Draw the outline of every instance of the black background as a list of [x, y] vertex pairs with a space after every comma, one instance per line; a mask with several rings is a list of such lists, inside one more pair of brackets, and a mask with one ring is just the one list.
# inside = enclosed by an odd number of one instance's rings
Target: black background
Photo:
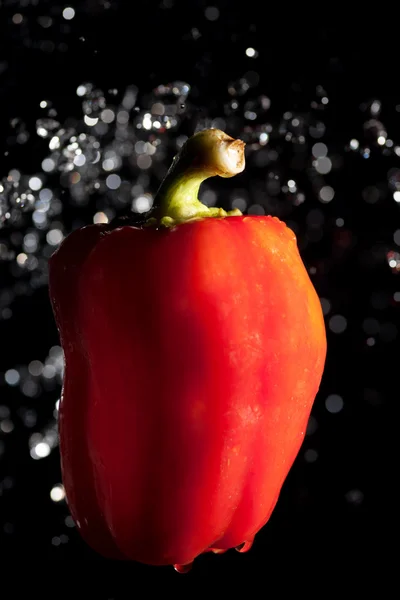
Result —
[[[388, 546], [393, 536], [389, 507], [390, 406], [395, 400], [398, 349], [396, 340], [367, 349], [361, 323], [367, 316], [398, 323], [398, 314], [389, 301], [382, 310], [371, 307], [371, 295], [377, 292], [392, 297], [399, 284], [382, 257], [366, 269], [364, 257], [377, 244], [392, 248], [398, 210], [393, 200], [378, 204], [372, 208], [360, 199], [362, 188], [384, 179], [387, 169], [378, 155], [367, 169], [355, 163], [341, 170], [342, 194], [336, 217], [345, 215], [355, 243], [345, 257], [314, 281], [320, 295], [330, 299], [349, 322], [343, 336], [328, 331], [328, 361], [314, 413], [320, 427], [308, 438], [285, 484], [277, 508], [249, 554], [200, 557], [191, 574], [181, 576], [166, 568], [157, 569], [134, 564], [112, 565], [87, 548], [74, 530], [68, 530], [69, 543], [55, 548], [51, 543], [52, 537], [60, 534], [67, 511], [49, 500], [49, 489], [60, 480], [57, 451], [44, 461], [30, 460], [26, 433], [14, 432], [10, 452], [0, 462], [0, 477], [12, 476], [16, 485], [0, 499], [0, 543], [6, 557], [16, 560], [97, 561], [103, 572], [96, 581], [109, 586], [106, 597], [114, 597], [131, 578], [139, 577], [182, 587], [181, 577], [192, 591], [199, 580], [239, 578], [250, 580], [260, 572], [266, 581], [280, 570], [289, 575], [298, 564], [303, 568], [302, 585], [312, 585], [321, 563], [326, 574], [321, 592], [348, 571], [356, 585], [374, 578], [386, 582], [390, 575]], [[341, 24], [311, 23], [306, 15], [264, 15], [265, 3], [207, 2], [111, 2], [108, 9], [98, 0], [75, 3], [76, 17], [68, 23], [59, 18], [65, 3], [39, 1], [36, 5], [7, 1], [0, 2], [0, 154], [6, 153], [10, 119], [20, 115], [29, 126], [37, 117], [37, 105], [43, 97], [51, 98], [64, 118], [79, 111], [75, 88], [86, 79], [104, 88], [125, 86], [132, 83], [145, 90], [178, 78], [194, 85], [195, 100], [213, 116], [219, 115], [228, 83], [250, 68], [244, 49], [252, 45], [260, 55], [250, 66], [260, 74], [259, 89], [273, 100], [271, 110], [303, 109], [318, 84], [328, 89], [331, 110], [326, 118], [336, 144], [343, 146], [363, 128], [359, 105], [378, 97], [385, 109], [385, 122], [394, 140], [400, 133], [395, 107], [400, 101], [397, 79], [395, 40], [387, 24]], [[47, 297], [46, 288], [15, 304], [13, 318], [0, 324], [2, 371], [41, 355], [58, 340]], [[2, 158], [1, 175], [13, 166], [33, 172], [39, 159], [31, 152], [15, 150]], [[328, 258], [334, 237], [303, 252], [307, 266]], [[54, 15], [60, 25], [46, 31], [46, 39], [55, 42], [50, 51], [39, 44], [44, 36], [35, 19], [38, 14]], [[344, 397], [344, 409], [337, 415], [327, 413], [323, 400], [333, 392]], [[2, 404], [18, 403], [17, 392], [2, 387]], [[219, 8], [220, 14], [215, 23], [206, 19], [203, 11], [210, 4]], [[304, 450], [314, 447], [320, 458], [311, 465], [304, 460]], [[347, 500], [350, 490], [361, 490], [364, 499], [358, 504]], [[17, 11], [24, 15], [24, 22], [17, 26], [10, 20]], [[44, 406], [35, 408], [45, 418], [52, 411]], [[1, 532], [4, 523], [13, 523], [13, 533]], [[196, 41], [189, 32], [196, 26], [202, 33]]]

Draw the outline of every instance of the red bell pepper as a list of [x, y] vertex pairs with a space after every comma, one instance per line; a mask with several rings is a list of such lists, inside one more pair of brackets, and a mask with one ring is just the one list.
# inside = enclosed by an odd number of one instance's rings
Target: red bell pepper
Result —
[[310, 411], [321, 381], [326, 353], [326, 336], [320, 302], [300, 257], [293, 232], [276, 217], [242, 215], [204, 206], [196, 197], [202, 180], [212, 176], [230, 177], [244, 170], [244, 143], [212, 128], [190, 138], [174, 161], [158, 193], [155, 211], [143, 226], [92, 225], [71, 233], [50, 260], [50, 294], [65, 356], [65, 372], [59, 418], [60, 446], [63, 480], [71, 513], [85, 541], [103, 556], [133, 560], [153, 565], [173, 565], [181, 571], [204, 551], [220, 552], [236, 546], [245, 551], [273, 511], [282, 485], [302, 443]]

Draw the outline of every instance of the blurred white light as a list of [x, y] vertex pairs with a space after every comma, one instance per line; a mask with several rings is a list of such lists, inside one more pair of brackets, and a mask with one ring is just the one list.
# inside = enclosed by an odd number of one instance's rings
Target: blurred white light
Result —
[[326, 409], [331, 413], [336, 413], [340, 412], [343, 408], [344, 404], [342, 397], [336, 394], [332, 394], [327, 397], [327, 398], [325, 402]]
[[47, 158], [42, 161], [42, 167], [43, 171], [48, 172], [50, 172], [54, 170], [56, 165], [55, 161], [51, 158]]
[[83, 96], [85, 95], [87, 90], [85, 86], [84, 85], [79, 85], [76, 91], [76, 94], [79, 96]]
[[232, 207], [233, 209], [237, 209], [244, 213], [245, 209], [246, 211], [247, 205], [246, 199], [239, 197], [237, 198], [235, 198], [232, 202]]
[[37, 444], [32, 448], [30, 453], [32, 458], [37, 459], [45, 458], [45, 457], [49, 456], [50, 452], [50, 447], [48, 443], [46, 442], [40, 442]]
[[43, 377], [47, 379], [51, 379], [55, 377], [56, 373], [56, 371], [55, 367], [51, 364], [46, 364], [43, 369], [43, 374], [42, 372]]
[[15, 369], [10, 369], [6, 371], [5, 376], [5, 380], [8, 385], [13, 386], [17, 385], [20, 381], [20, 377], [19, 372]]
[[149, 130], [152, 128], [152, 123], [151, 116], [150, 114], [146, 114], [143, 119], [143, 125], [144, 129]]
[[75, 10], [71, 7], [66, 7], [63, 11], [63, 18], [66, 20], [71, 20], [74, 18], [75, 14]]
[[149, 196], [143, 195], [133, 200], [132, 204], [132, 208], [135, 212], [142, 213], [146, 212], [151, 209], [152, 204], [152, 200]]
[[207, 20], [212, 21], [216, 21], [219, 17], [219, 10], [218, 8], [213, 6], [208, 6], [210, 7], [206, 7], [205, 12], [205, 16]]
[[65, 492], [64, 488], [61, 484], [55, 486], [51, 489], [50, 494], [51, 499], [55, 502], [59, 502], [63, 500], [65, 497]]
[[98, 123], [99, 119], [97, 118], [92, 118], [87, 115], [84, 116], [84, 121], [86, 125], [90, 126], [94, 126]]
[[307, 463], [314, 463], [318, 458], [318, 452], [314, 449], [307, 449], [305, 452], [304, 457]]
[[1, 421], [0, 422], [0, 428], [1, 432], [6, 433], [10, 433], [14, 430], [14, 426], [13, 422], [9, 419], [5, 419]]
[[109, 171], [113, 170], [116, 166], [116, 165], [115, 161], [111, 158], [107, 158], [103, 161], [102, 166], [105, 171]]
[[323, 186], [325, 187], [322, 187], [319, 193], [319, 195], [321, 202], [325, 203], [329, 203], [334, 197], [335, 193], [332, 187], [328, 186]]
[[110, 109], [104, 109], [101, 114], [101, 118], [103, 122], [108, 124], [113, 122], [115, 118], [115, 113]]
[[341, 315], [333, 315], [329, 321], [329, 327], [333, 333], [339, 333], [339, 334], [344, 332], [347, 326], [347, 321], [345, 317]]
[[46, 212], [44, 212], [40, 210], [35, 210], [32, 215], [32, 219], [35, 225], [40, 228], [43, 225], [47, 223], [47, 217]]
[[319, 158], [326, 157], [328, 152], [328, 149], [325, 143], [317, 143], [313, 145], [312, 149], [312, 153], [315, 158]]
[[255, 57], [256, 55], [256, 50], [254, 48], [250, 47], [246, 49], [246, 55], [249, 57]]
[[60, 244], [64, 237], [62, 231], [58, 229], [52, 229], [47, 233], [46, 237], [46, 241], [50, 244], [49, 245], [55, 246], [59, 244]]
[[108, 216], [103, 212], [98, 212], [94, 215], [93, 220], [93, 222], [96, 224], [104, 224], [109, 222]]
[[75, 165], [79, 167], [83, 166], [86, 162], [86, 158], [84, 154], [77, 154], [79, 155], [75, 156], [74, 161], [73, 161]]
[[49, 149], [54, 150], [59, 149], [60, 147], [60, 141], [59, 137], [55, 136], [50, 140], [49, 145]]
[[200, 198], [202, 203], [209, 207], [214, 206], [215, 206], [217, 199], [217, 194], [212, 190], [204, 190]]
[[345, 494], [345, 499], [350, 503], [356, 505], [358, 505], [362, 503], [364, 499], [364, 495], [363, 492], [358, 489], [355, 489], [351, 490]]
[[115, 174], [112, 174], [107, 177], [106, 182], [107, 187], [112, 190], [115, 190], [119, 188], [121, 184], [121, 179], [119, 175]]
[[43, 364], [39, 361], [38, 360], [34, 360], [29, 363], [29, 364], [28, 368], [29, 372], [32, 376], [40, 376], [42, 372], [43, 368]]
[[19, 253], [21, 254], [18, 254], [16, 259], [19, 266], [24, 266], [28, 258], [27, 254], [23, 253]]
[[32, 232], [33, 233], [27, 233], [24, 237], [23, 246], [25, 251], [29, 253], [31, 252], [35, 252], [37, 250], [38, 244], [38, 238], [37, 234]]
[[37, 133], [39, 136], [44, 138], [47, 137], [48, 133], [48, 130], [43, 127], [40, 127], [40, 125], [37, 129]]
[[322, 174], [326, 174], [330, 172], [332, 167], [332, 163], [330, 159], [327, 157], [320, 157], [315, 161], [314, 166], [318, 173]]
[[36, 191], [40, 190], [42, 186], [42, 182], [40, 178], [38, 177], [31, 177], [29, 181], [29, 186], [31, 190]]
[[40, 191], [39, 198], [44, 202], [49, 202], [51, 199], [53, 195], [51, 190], [47, 188], [45, 188]]

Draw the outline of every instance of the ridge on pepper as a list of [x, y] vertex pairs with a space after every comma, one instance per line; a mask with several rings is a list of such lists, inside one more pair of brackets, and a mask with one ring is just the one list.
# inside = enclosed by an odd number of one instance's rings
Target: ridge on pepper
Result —
[[326, 355], [326, 334], [320, 302], [300, 256], [293, 232], [274, 216], [245, 216], [239, 212], [206, 207], [197, 199], [201, 183], [210, 176], [232, 177], [244, 171], [244, 143], [212, 128], [193, 135], [180, 150], [157, 193], [154, 209], [143, 226], [90, 225], [70, 234], [49, 261], [50, 296], [66, 360], [59, 414], [61, 467], [69, 508], [84, 540], [103, 556], [153, 565], [174, 565], [179, 572], [186, 572], [195, 558], [203, 552], [247, 551], [256, 533], [266, 524], [276, 504], [282, 486], [302, 444], [308, 419], [321, 381]]

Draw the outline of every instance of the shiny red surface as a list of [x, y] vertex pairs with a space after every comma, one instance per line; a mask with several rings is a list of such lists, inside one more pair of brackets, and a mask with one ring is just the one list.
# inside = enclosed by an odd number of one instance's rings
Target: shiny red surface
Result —
[[271, 515], [282, 485], [302, 443], [309, 414], [321, 380], [326, 352], [325, 328], [320, 303], [301, 260], [293, 233], [276, 218], [244, 216], [202, 220], [177, 226], [171, 230], [139, 229], [128, 226], [112, 230], [105, 226], [91, 226], [71, 234], [50, 261], [50, 292], [66, 361], [65, 380], [60, 409], [60, 435], [63, 477], [70, 510], [88, 544], [103, 554], [157, 565], [189, 563], [206, 549], [226, 549], [250, 542]]

